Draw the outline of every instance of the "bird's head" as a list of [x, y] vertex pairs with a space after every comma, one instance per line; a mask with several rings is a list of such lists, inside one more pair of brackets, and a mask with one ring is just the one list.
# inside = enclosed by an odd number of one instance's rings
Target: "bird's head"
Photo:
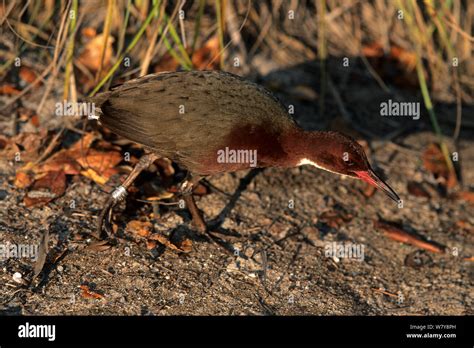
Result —
[[400, 199], [393, 189], [376, 174], [369, 164], [367, 157], [361, 145], [356, 141], [350, 137], [338, 132], [318, 132], [318, 134], [306, 149], [305, 154], [299, 161], [297, 165], [303, 165], [308, 164], [327, 171], [346, 176], [362, 180], [372, 185], [386, 193], [389, 197], [398, 203]]

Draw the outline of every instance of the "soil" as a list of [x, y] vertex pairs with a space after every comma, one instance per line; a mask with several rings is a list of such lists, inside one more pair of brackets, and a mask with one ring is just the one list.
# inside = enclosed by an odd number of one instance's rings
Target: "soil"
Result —
[[[214, 229], [214, 235], [225, 241], [225, 248], [194, 231], [187, 211], [176, 206], [161, 207], [159, 217], [151, 205], [140, 203], [143, 178], [136, 183], [137, 192], [113, 210], [121, 238], [117, 244], [99, 252], [89, 247], [95, 240], [88, 234], [94, 231], [97, 217], [107, 196], [97, 184], [82, 176], [68, 177], [67, 190], [63, 196], [44, 206], [30, 209], [23, 204], [24, 191], [13, 186], [15, 163], [2, 163], [0, 175], [0, 241], [19, 244], [38, 243], [45, 231], [49, 231], [49, 248], [58, 258], [54, 263], [46, 262], [46, 268], [30, 286], [21, 285], [12, 278], [16, 271], [29, 280], [35, 263], [28, 259], [11, 258], [1, 261], [0, 294], [0, 314], [89, 315], [425, 315], [472, 315], [474, 267], [471, 259], [474, 254], [472, 205], [432, 189], [429, 198], [410, 194], [407, 189], [408, 181], [416, 181], [436, 188], [436, 180], [423, 166], [422, 155], [428, 144], [436, 141], [425, 111], [420, 120], [380, 120], [379, 103], [371, 102], [383, 96], [374, 82], [350, 81], [353, 85], [340, 92], [357, 130], [370, 132], [373, 137], [363, 134], [371, 149], [369, 157], [379, 172], [383, 172], [405, 203], [401, 209], [379, 191], [369, 198], [364, 193], [368, 187], [362, 182], [337, 176], [311, 167], [276, 169], [220, 175], [208, 179], [209, 193], [199, 197], [197, 203], [209, 222], [222, 214], [223, 222]], [[324, 128], [340, 115], [336, 102], [328, 95], [324, 117], [318, 112], [318, 104], [289, 96], [283, 87], [277, 94], [285, 103], [296, 105], [296, 120], [307, 129]], [[123, 231], [130, 220], [151, 221], [156, 233], [160, 233], [172, 240], [186, 238], [192, 240], [192, 252], [184, 253], [159, 245], [149, 250], [144, 239]], [[407, 231], [445, 247], [445, 253], [435, 253], [390, 239], [374, 223], [380, 220], [397, 222]], [[467, 189], [474, 187], [474, 148], [472, 131], [465, 128], [461, 137], [463, 185]], [[363, 247], [363, 258], [327, 256], [326, 251], [333, 242]], [[447, 105], [438, 115], [447, 134], [451, 134], [454, 105]], [[390, 133], [409, 123], [408, 130], [388, 139]], [[270, 76], [283, 82], [286, 71], [281, 71]], [[148, 178], [159, 185], [157, 174], [148, 173]], [[298, 76], [303, 67], [294, 67], [292, 76]], [[410, 96], [410, 91], [398, 91]], [[76, 207], [69, 207], [73, 199]]]

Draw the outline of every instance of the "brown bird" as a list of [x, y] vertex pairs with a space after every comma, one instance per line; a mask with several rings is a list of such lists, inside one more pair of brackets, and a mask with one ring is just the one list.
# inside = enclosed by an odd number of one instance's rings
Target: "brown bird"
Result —
[[101, 110], [99, 122], [115, 133], [144, 146], [148, 153], [142, 157], [127, 179], [111, 195], [99, 218], [97, 231], [101, 234], [104, 218], [115, 204], [126, 196], [128, 188], [139, 174], [158, 158], [163, 157], [169, 158], [188, 171], [189, 177], [181, 186], [181, 192], [199, 232], [207, 232], [206, 225], [192, 195], [193, 188], [202, 177], [256, 167], [293, 167], [303, 165], [311, 165], [330, 172], [362, 180], [382, 190], [392, 199], [399, 203], [399, 197], [372, 169], [362, 148], [354, 139], [337, 132], [307, 131], [300, 128], [288, 114], [287, 110], [272, 93], [263, 87], [232, 74], [220, 71], [182, 71], [147, 75], [127, 82], [91, 99]]

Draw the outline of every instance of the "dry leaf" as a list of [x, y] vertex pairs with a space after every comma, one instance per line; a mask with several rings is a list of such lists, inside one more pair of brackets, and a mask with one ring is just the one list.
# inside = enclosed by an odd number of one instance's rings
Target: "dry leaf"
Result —
[[47, 130], [44, 129], [37, 133], [25, 132], [20, 133], [16, 136], [12, 138], [10, 144], [14, 143], [16, 146], [9, 149], [5, 149], [5, 154], [11, 161], [16, 155], [15, 150], [19, 150], [20, 154], [21, 161], [24, 162], [35, 161], [39, 156], [40, 151], [47, 140], [48, 137]]
[[[214, 36], [209, 39], [202, 47], [195, 51], [191, 59], [193, 65], [196, 70], [211, 70], [218, 69], [220, 64], [219, 51], [219, 41], [218, 36]], [[157, 72], [176, 71], [180, 64], [170, 55], [167, 52], [161, 59], [159, 63], [154, 67], [154, 71]], [[187, 51], [189, 55], [192, 51], [188, 49]], [[213, 61], [210, 65], [208, 64]]]
[[[202, 47], [194, 52], [192, 59], [193, 66], [198, 70], [211, 70], [218, 69], [220, 64], [219, 51], [219, 39], [217, 35], [208, 40]], [[213, 60], [212, 64], [208, 64]]]
[[104, 176], [101, 175], [94, 170], [90, 168], [89, 169], [82, 171], [80, 171], [80, 174], [85, 177], [90, 179], [101, 186], [107, 183], [108, 179], [108, 177]]
[[199, 183], [194, 187], [193, 192], [193, 194], [199, 196], [203, 196], [208, 194], [208, 190], [206, 186], [200, 183]]
[[438, 144], [434, 143], [431, 143], [424, 152], [423, 157], [423, 162], [426, 169], [430, 172], [437, 178], [441, 179], [443, 185], [449, 189], [454, 187], [457, 183], [456, 174], [448, 168], [441, 150]]
[[417, 61], [417, 57], [415, 52], [408, 51], [403, 48], [399, 46], [393, 45], [390, 50], [390, 54], [392, 58], [396, 60], [399, 64], [401, 66], [405, 69], [404, 70], [409, 72], [414, 70], [416, 66]]
[[323, 212], [318, 219], [325, 223], [332, 228], [338, 228], [344, 224], [349, 222], [352, 220], [353, 216], [350, 214], [345, 213], [340, 211], [325, 211], [327, 212]]
[[91, 148], [83, 157], [80, 153], [78, 157], [75, 157], [76, 161], [84, 168], [87, 169], [91, 168], [103, 175], [105, 170], [109, 169], [114, 167], [122, 161], [122, 156], [119, 152], [115, 151], [105, 152], [100, 152]]
[[136, 220], [132, 220], [127, 223], [126, 230], [127, 232], [132, 233], [138, 235], [142, 237], [146, 237], [150, 236], [153, 230], [153, 224], [147, 221], [144, 222]]
[[36, 173], [42, 173], [50, 171], [55, 171], [62, 170], [68, 175], [76, 175], [80, 173], [81, 166], [75, 161], [75, 159], [70, 156], [70, 152], [64, 148], [52, 156], [44, 163], [37, 166], [33, 169]]
[[26, 172], [22, 171], [18, 171], [16, 174], [14, 185], [18, 188], [21, 189], [29, 187], [33, 181], [33, 179], [31, 175], [30, 175]]
[[[27, 67], [23, 66], [20, 69], [19, 73], [19, 77], [24, 81], [29, 84], [33, 83], [37, 78], [37, 74], [31, 69]], [[39, 80], [36, 84], [36, 86], [38, 85], [40, 81]]]
[[97, 137], [98, 136], [94, 133], [87, 133], [82, 137], [77, 141], [77, 142], [72, 145], [69, 149], [70, 152], [77, 151], [82, 151], [87, 152], [87, 151], [91, 146], [94, 141]]
[[473, 204], [474, 202], [474, 192], [464, 191], [460, 191], [462, 192], [458, 192], [453, 196], [456, 198], [467, 202]]
[[105, 296], [95, 291], [91, 290], [89, 286], [84, 284], [80, 286], [81, 290], [82, 290], [81, 295], [83, 298], [96, 299], [103, 299], [104, 297]]
[[30, 207], [45, 204], [60, 196], [65, 192], [66, 186], [66, 177], [64, 171], [56, 171], [54, 172], [48, 172], [43, 176], [34, 182], [30, 190], [24, 198], [24, 202], [26, 207]]
[[[100, 34], [88, 42], [83, 51], [80, 55], [78, 59], [79, 62], [93, 72], [97, 72], [100, 68], [101, 62], [101, 57], [103, 46], [104, 46], [105, 36], [104, 34]], [[115, 39], [110, 35], [107, 40], [107, 46], [105, 50], [104, 58], [103, 63], [103, 67], [109, 66], [113, 52], [112, 45]]]
[[35, 127], [38, 128], [40, 127], [40, 123], [39, 116], [36, 114], [35, 114], [31, 116], [30, 119], [31, 124]]
[[183, 251], [183, 252], [187, 253], [192, 251], [192, 241], [189, 239], [185, 239], [178, 243], [176, 243], [177, 247]]
[[384, 55], [384, 51], [382, 46], [380, 43], [376, 42], [372, 42], [372, 43], [363, 46], [362, 49], [362, 55], [366, 56], [367, 57], [381, 57]]
[[81, 32], [83, 36], [89, 38], [93, 38], [97, 35], [96, 30], [95, 28], [91, 27], [86, 27], [82, 29]]
[[11, 96], [20, 94], [21, 92], [20, 90], [16, 89], [13, 85], [9, 84], [6, 84], [0, 87], [0, 95], [7, 95]]
[[166, 199], [169, 199], [173, 197], [174, 195], [174, 193], [166, 191], [162, 190], [164, 191], [159, 192], [159, 194], [155, 196], [147, 197], [146, 200], [149, 201], [158, 201]]
[[146, 242], [146, 246], [147, 250], [151, 250], [155, 248], [156, 248], [157, 244], [157, 242], [152, 240], [147, 240]]
[[378, 229], [382, 230], [385, 236], [394, 240], [407, 244], [413, 245], [420, 248], [436, 253], [444, 253], [444, 250], [440, 247], [430, 242], [424, 241], [413, 235], [405, 231], [399, 226], [394, 224], [381, 221], [374, 221], [374, 227]]
[[[183, 246], [187, 249], [186, 250], [182, 249], [179, 247], [170, 242], [165, 236], [158, 234], [154, 234], [147, 238], [150, 240], [157, 241], [161, 244], [173, 250], [181, 252], [187, 252], [191, 251], [192, 247], [190, 249], [189, 243], [186, 242], [187, 243]], [[181, 246], [184, 242], [184, 241], [182, 243], [181, 241]]]
[[76, 175], [80, 173], [81, 165], [75, 160], [87, 154], [90, 147], [96, 137], [94, 133], [88, 133], [80, 139], [68, 149], [63, 149], [56, 153], [52, 156], [44, 163], [35, 168], [35, 172], [40, 173], [50, 171], [63, 170], [66, 174], [71, 175]]

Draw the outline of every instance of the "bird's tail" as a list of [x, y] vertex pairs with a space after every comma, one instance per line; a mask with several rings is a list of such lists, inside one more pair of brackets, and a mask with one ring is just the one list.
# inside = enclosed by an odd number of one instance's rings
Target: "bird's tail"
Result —
[[107, 91], [96, 95], [92, 97], [88, 97], [84, 98], [85, 102], [92, 104], [94, 107], [94, 115], [90, 118], [100, 120], [100, 116], [102, 115], [102, 111], [101, 109], [102, 105], [106, 102], [109, 97], [111, 93], [111, 92]]

